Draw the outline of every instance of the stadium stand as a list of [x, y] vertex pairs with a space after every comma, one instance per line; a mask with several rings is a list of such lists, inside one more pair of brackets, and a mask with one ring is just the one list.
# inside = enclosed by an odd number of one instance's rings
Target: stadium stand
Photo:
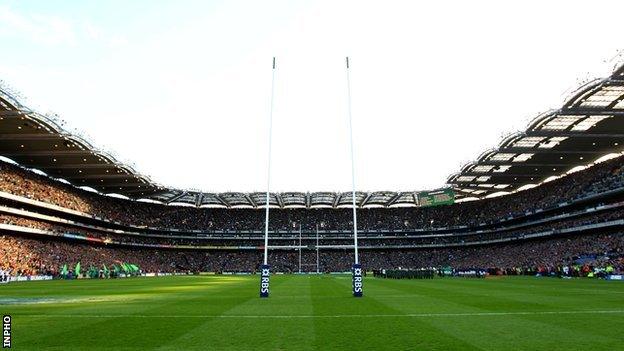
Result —
[[[369, 269], [435, 267], [478, 267], [495, 273], [526, 274], [561, 272], [562, 267], [576, 265], [611, 266], [618, 271], [624, 270], [622, 258], [624, 254], [622, 158], [616, 158], [531, 189], [502, 197], [429, 208], [382, 208], [360, 209], [362, 261]], [[145, 272], [255, 272], [260, 261], [262, 209], [221, 209], [174, 207], [106, 197], [69, 186], [7, 163], [1, 163], [0, 229], [2, 233], [3, 260], [0, 264], [18, 274], [58, 274], [63, 264], [80, 262], [84, 265], [100, 267], [121, 262], [136, 262]], [[291, 272], [298, 270], [298, 225], [302, 226], [302, 258], [305, 270], [316, 270], [316, 225], [319, 224], [319, 267], [321, 271], [348, 271], [352, 258], [348, 227], [349, 209], [277, 209], [273, 211], [271, 241], [282, 249], [273, 250], [270, 258], [276, 271]], [[204, 224], [209, 231], [198, 230]], [[523, 207], [519, 203], [532, 205]]]
[[[193, 231], [255, 231], [260, 233], [264, 219], [262, 211], [251, 209], [208, 209], [188, 207], [165, 206], [106, 197], [76, 188], [21, 169], [16, 166], [0, 162], [2, 180], [0, 187], [1, 191], [80, 212], [87, 217], [99, 218], [137, 228], [144, 227]], [[559, 207], [562, 202], [571, 201], [621, 188], [623, 160], [619, 158], [595, 165], [588, 170], [555, 180], [544, 186], [534, 188], [503, 197], [463, 203], [445, 207], [444, 212], [435, 207], [423, 208], [381, 208], [359, 209], [359, 225], [365, 230], [413, 230], [425, 228], [471, 226], [483, 226], [505, 218], [526, 216], [528, 211], [542, 211], [554, 207]], [[317, 224], [324, 230], [348, 230], [352, 225], [349, 209], [287, 209], [275, 211], [271, 219], [271, 230], [292, 231], [300, 224], [307, 230], [314, 230]]]

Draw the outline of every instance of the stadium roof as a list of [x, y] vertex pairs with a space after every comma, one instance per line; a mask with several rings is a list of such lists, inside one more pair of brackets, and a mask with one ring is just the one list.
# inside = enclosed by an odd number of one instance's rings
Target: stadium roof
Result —
[[568, 101], [559, 109], [542, 114], [529, 123], [525, 131], [512, 134], [503, 139], [497, 148], [485, 151], [476, 161], [464, 165], [458, 173], [449, 176], [447, 183], [453, 187], [459, 195], [482, 197], [499, 191], [512, 191], [528, 184], [534, 184], [542, 182], [553, 176], [559, 176], [580, 165], [585, 165], [611, 153], [621, 153], [624, 149], [624, 66], [620, 66], [609, 78], [591, 81], [578, 89]]
[[[606, 155], [624, 151], [624, 65], [606, 79], [592, 81], [581, 87], [560, 109], [547, 112], [534, 119], [523, 132], [515, 133], [503, 139], [498, 147], [482, 153], [477, 160], [463, 166], [459, 172], [450, 176], [446, 183], [456, 191], [456, 198], [469, 197], [483, 197], [501, 191], [512, 191], [528, 184], [539, 183], [553, 176], [561, 175], [580, 165], [585, 165]], [[159, 185], [107, 152], [98, 149], [78, 133], [66, 131], [57, 117], [38, 113], [27, 108], [4, 89], [0, 88], [0, 155], [15, 161], [23, 166], [40, 170], [52, 177], [66, 180], [76, 186], [92, 188], [102, 193], [123, 195], [133, 199], [147, 199], [169, 204], [184, 204], [193, 206], [238, 207], [260, 207], [265, 201], [266, 193], [207, 193], [199, 191], [173, 189]], [[351, 193], [317, 192], [286, 192], [270, 194], [270, 205], [282, 207], [338, 207], [351, 205]], [[359, 207], [386, 206], [417, 206], [417, 192], [378, 191], [374, 192], [356, 192], [356, 202]]]
[[64, 179], [76, 186], [83, 186], [90, 187], [104, 193], [117, 193], [133, 197], [152, 194], [160, 190], [148, 177], [139, 174], [130, 166], [117, 161], [115, 157], [108, 152], [96, 149], [89, 141], [75, 133], [68, 132], [60, 125], [64, 124], [56, 116], [39, 114], [23, 106], [15, 99], [0, 88], [0, 155], [10, 159], [26, 167], [40, 170], [52, 177]]

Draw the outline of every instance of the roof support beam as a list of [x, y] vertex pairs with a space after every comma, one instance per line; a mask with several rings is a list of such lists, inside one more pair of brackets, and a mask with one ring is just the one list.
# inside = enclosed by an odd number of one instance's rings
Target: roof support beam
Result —
[[183, 192], [179, 194], [167, 200], [166, 199], [166, 204], [169, 204], [183, 197], [187, 194], [187, 192]]
[[[611, 102], [606, 108], [606, 109], [610, 110], [614, 108], [618, 103], [622, 101], [623, 98], [624, 100], [624, 94], [622, 94], [616, 99]], [[616, 85], [620, 85], [618, 84], [613, 84]]]
[[278, 193], [274, 193], [276, 194], [272, 194], [276, 197], [279, 207], [281, 208], [284, 208], [284, 205], [283, 200], [280, 194]]
[[200, 207], [203, 199], [203, 193], [200, 193], [196, 194], [195, 202], [195, 206], [198, 207]]
[[215, 193], [214, 196], [217, 200], [221, 202], [222, 204], [228, 208], [231, 208], [231, 204], [221, 197], [219, 194]]
[[247, 194], [246, 192], [245, 197], [250, 204], [255, 208], [257, 208], [257, 204], [256, 203], [251, 196], [250, 197], [248, 193]]
[[368, 202], [372, 196], [372, 193], [370, 192], [368, 193], [367, 193], [366, 197], [361, 201], [360, 206], [360, 207], [364, 207]]
[[333, 208], [335, 208], [337, 207], [340, 200], [342, 196], [342, 194], [340, 193], [336, 193], [335, 196], [334, 201], [332, 205]]
[[402, 195], [404, 193], [400, 192], [396, 192], [398, 193], [392, 197], [386, 204], [385, 206], [388, 207], [395, 203]]

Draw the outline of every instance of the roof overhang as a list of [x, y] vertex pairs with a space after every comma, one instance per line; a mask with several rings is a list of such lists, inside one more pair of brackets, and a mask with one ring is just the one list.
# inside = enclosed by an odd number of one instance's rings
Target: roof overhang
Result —
[[538, 184], [554, 177], [563, 175], [578, 166], [590, 164], [609, 154], [618, 154], [624, 152], [624, 66], [616, 70], [610, 77], [600, 80], [595, 80], [581, 87], [565, 102], [561, 108], [543, 113], [530, 122], [526, 130], [509, 135], [502, 140], [498, 146], [481, 154], [478, 159], [463, 166], [460, 171], [448, 177], [447, 183], [456, 190], [458, 199], [464, 196], [484, 197], [501, 191], [508, 192], [515, 191], [530, 184]]

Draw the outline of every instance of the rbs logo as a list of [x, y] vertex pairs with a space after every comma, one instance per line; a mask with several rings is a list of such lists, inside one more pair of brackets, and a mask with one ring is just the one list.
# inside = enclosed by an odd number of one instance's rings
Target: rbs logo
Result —
[[360, 264], [354, 264], [352, 269], [353, 277], [353, 296], [356, 297], [362, 297], [363, 293], [363, 288], [362, 269]]
[[268, 265], [262, 265], [261, 270], [261, 280], [260, 293], [260, 297], [268, 297], [269, 295], [269, 282], [270, 270]]

